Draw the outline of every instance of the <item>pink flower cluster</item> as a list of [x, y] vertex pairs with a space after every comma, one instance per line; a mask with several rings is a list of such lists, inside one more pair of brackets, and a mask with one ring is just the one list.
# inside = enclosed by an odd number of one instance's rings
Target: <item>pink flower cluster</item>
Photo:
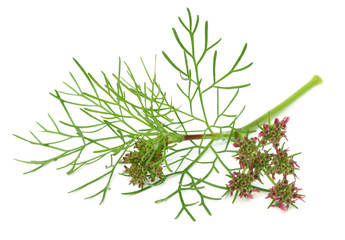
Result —
[[286, 149], [284, 150], [276, 148], [276, 154], [272, 155], [272, 159], [270, 163], [268, 164], [267, 169], [267, 173], [271, 174], [273, 179], [275, 179], [275, 174], [279, 174], [292, 175], [296, 178], [295, 170], [297, 166], [298, 169], [300, 167], [299, 166], [296, 161], [293, 160], [293, 156], [290, 156], [286, 153], [290, 150]]
[[[240, 172], [231, 172], [231, 179], [226, 186], [229, 188], [231, 197], [235, 191], [237, 191], [236, 196], [239, 192], [240, 197], [253, 198], [252, 192], [258, 192], [260, 191], [251, 184], [256, 180], [260, 181], [260, 175], [266, 175], [274, 184], [275, 174], [283, 175], [283, 180], [281, 180], [272, 187], [267, 198], [272, 198], [272, 201], [271, 205], [279, 207], [283, 210], [285, 210], [298, 199], [304, 200], [303, 199], [302, 195], [298, 194], [299, 189], [295, 187], [295, 182], [290, 184], [287, 179], [287, 175], [292, 175], [296, 178], [295, 169], [300, 167], [293, 158], [294, 155], [288, 155], [289, 150], [283, 148], [284, 144], [280, 148], [280, 142], [283, 137], [287, 140], [286, 135], [286, 125], [290, 118], [288, 117], [280, 121], [277, 117], [272, 125], [264, 124], [262, 130], [257, 137], [247, 138], [249, 137], [237, 138], [237, 142], [232, 145], [238, 149], [234, 159], [239, 161], [240, 168], [244, 170]], [[270, 144], [272, 144], [274, 152], [270, 153], [271, 149], [265, 150], [264, 148]]]
[[298, 199], [304, 201], [303, 196], [298, 193], [298, 191], [302, 190], [302, 189], [295, 187], [295, 182], [291, 183], [286, 179], [286, 176], [284, 176], [283, 180], [278, 180], [280, 181], [270, 189], [270, 192], [266, 199], [271, 197], [272, 201], [270, 205], [271, 206], [279, 207], [281, 210], [285, 211], [288, 209], [289, 205], [293, 205]]
[[284, 137], [287, 141], [286, 134], [286, 125], [290, 119], [288, 116], [287, 118], [285, 118], [281, 121], [280, 122], [278, 118], [276, 118], [273, 124], [269, 125], [265, 123], [262, 130], [257, 137], [261, 138], [260, 141], [261, 145], [264, 146], [268, 143], [272, 143], [272, 144], [274, 148], [278, 148], [280, 140]]
[[260, 179], [260, 178], [259, 174], [251, 170], [246, 174], [237, 172], [232, 172], [231, 174], [232, 179], [226, 186], [230, 189], [230, 193], [232, 197], [234, 191], [239, 191], [240, 197], [250, 198], [252, 199], [253, 197], [251, 193], [254, 192], [260, 192], [257, 188], [253, 188], [250, 184], [256, 180], [262, 181]]
[[247, 166], [255, 166], [257, 161], [261, 162], [261, 158], [258, 158], [257, 153], [259, 152], [259, 148], [257, 144], [258, 138], [254, 138], [248, 139], [245, 136], [243, 140], [241, 140], [238, 136], [237, 141], [237, 143], [232, 144], [236, 147], [239, 147], [238, 154], [238, 156], [234, 158], [238, 160], [239, 160], [240, 165], [241, 169], [243, 169]]
[[[271, 174], [274, 180], [275, 174], [281, 174], [294, 175], [296, 178], [295, 168], [300, 166], [293, 159], [293, 155], [290, 156], [286, 153], [290, 150], [287, 149], [279, 148], [280, 141], [282, 137], [286, 137], [286, 125], [289, 120], [289, 117], [281, 121], [277, 117], [272, 125], [264, 124], [263, 127], [264, 130], [259, 133], [258, 137], [254, 137], [249, 139], [245, 137], [242, 139], [238, 137], [236, 142], [232, 145], [238, 148], [237, 153], [234, 158], [239, 161], [240, 167], [242, 169], [249, 168], [259, 172], [264, 169], [267, 170], [267, 173]], [[269, 153], [269, 151], [264, 150], [264, 145], [272, 144], [275, 149], [275, 153]]]

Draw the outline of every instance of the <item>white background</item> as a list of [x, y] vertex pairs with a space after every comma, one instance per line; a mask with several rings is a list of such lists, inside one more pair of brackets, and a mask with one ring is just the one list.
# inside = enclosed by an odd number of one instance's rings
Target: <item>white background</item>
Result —
[[[159, 239], [178, 239], [190, 237], [197, 239], [224, 238], [248, 238], [311, 239], [315, 237], [334, 239], [343, 239], [344, 195], [343, 173], [345, 165], [343, 150], [344, 130], [344, 86], [345, 40], [344, 31], [345, 19], [343, 1], [153, 1], [19, 1], [14, 0], [0, 2], [0, 98], [1, 102], [0, 133], [1, 150], [0, 169], [0, 239]], [[157, 53], [158, 81], [174, 95], [176, 75], [160, 55], [162, 50], [177, 56], [178, 50], [171, 29], [179, 24], [177, 17], [187, 18], [186, 6], [201, 17], [201, 22], [209, 21], [210, 42], [222, 37], [222, 41], [218, 48], [220, 71], [225, 72], [238, 55], [245, 42], [249, 43], [243, 64], [253, 61], [254, 65], [244, 73], [237, 73], [238, 83], [253, 83], [250, 87], [240, 92], [238, 107], [247, 106], [245, 112], [239, 121], [239, 125], [245, 124], [283, 100], [317, 73], [323, 78], [324, 84], [318, 86], [286, 110], [286, 114], [292, 118], [289, 124], [289, 146], [296, 152], [301, 151], [298, 161], [301, 167], [299, 185], [306, 196], [306, 203], [298, 202], [299, 210], [291, 209], [284, 213], [277, 209], [265, 209], [269, 202], [264, 199], [265, 194], [257, 194], [254, 200], [231, 203], [231, 198], [208, 203], [213, 215], [209, 216], [199, 207], [192, 209], [198, 221], [193, 223], [184, 212], [178, 220], [174, 219], [180, 206], [176, 199], [166, 203], [154, 204], [155, 200], [165, 196], [164, 187], [151, 190], [140, 195], [130, 197], [122, 196], [121, 192], [135, 190], [119, 176], [115, 177], [112, 187], [104, 204], [99, 206], [97, 200], [83, 200], [87, 193], [66, 194], [67, 192], [92, 177], [66, 176], [65, 172], [53, 170], [59, 165], [50, 166], [32, 175], [21, 175], [29, 166], [13, 161], [13, 158], [42, 157], [41, 150], [12, 137], [12, 133], [29, 137], [29, 130], [38, 131], [35, 121], [48, 123], [46, 112], [58, 117], [64, 114], [62, 109], [48, 93], [63, 87], [62, 81], [72, 83], [68, 71], [79, 74], [72, 58], [78, 59], [88, 71], [99, 77], [101, 69], [109, 75], [116, 70], [119, 55], [135, 69], [140, 69], [140, 56], [151, 66]]]

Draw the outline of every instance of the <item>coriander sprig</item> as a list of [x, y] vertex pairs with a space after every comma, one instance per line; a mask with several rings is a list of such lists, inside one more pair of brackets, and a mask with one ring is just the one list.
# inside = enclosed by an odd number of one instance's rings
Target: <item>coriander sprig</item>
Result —
[[[56, 120], [48, 114], [52, 127], [37, 123], [43, 134], [56, 138], [52, 141], [44, 141], [31, 131], [32, 139], [14, 135], [29, 143], [47, 148], [58, 153], [54, 156], [43, 160], [17, 160], [35, 166], [26, 173], [31, 173], [53, 162], [64, 162], [56, 169], [67, 169], [66, 173], [70, 175], [88, 166], [94, 166], [102, 161], [105, 170], [98, 176], [71, 191], [76, 192], [100, 181], [105, 181], [104, 186], [86, 199], [101, 196], [100, 204], [103, 202], [115, 176], [120, 175], [129, 178], [129, 183], [140, 188], [124, 193], [124, 195], [135, 195], [169, 181], [177, 180], [175, 190], [155, 203], [162, 203], [174, 197], [179, 198], [180, 206], [176, 218], [184, 212], [194, 221], [191, 206], [199, 205], [211, 216], [207, 200], [219, 200], [228, 195], [234, 195], [233, 203], [238, 197], [253, 198], [252, 193], [259, 191], [268, 192], [272, 201], [269, 206], [277, 206], [284, 210], [290, 205], [295, 206], [294, 202], [304, 197], [295, 186], [295, 182], [287, 183], [287, 175], [296, 176], [294, 170], [300, 167], [293, 158], [298, 154], [288, 155], [284, 143], [280, 146], [280, 140], [285, 137], [287, 118], [280, 121], [276, 119], [272, 125], [269, 119], [279, 114], [288, 106], [323, 80], [317, 76], [279, 105], [243, 127], [237, 127], [236, 122], [243, 112], [244, 107], [238, 112], [233, 112], [231, 107], [241, 90], [251, 84], [231, 85], [225, 80], [233, 74], [248, 69], [253, 63], [241, 64], [242, 59], [247, 49], [246, 43], [231, 67], [219, 76], [217, 65], [218, 46], [221, 38], [210, 44], [208, 21], [204, 22], [203, 47], [199, 49], [197, 33], [200, 29], [200, 18], [193, 19], [191, 12], [187, 8], [187, 22], [178, 17], [182, 30], [187, 33], [187, 40], [182, 39], [179, 31], [173, 27], [173, 35], [181, 51], [182, 66], [163, 50], [162, 54], [165, 59], [180, 76], [177, 86], [181, 96], [170, 97], [164, 90], [156, 73], [156, 57], [153, 72], [148, 70], [142, 58], [141, 63], [146, 75], [146, 81], [139, 81], [130, 67], [119, 57], [118, 72], [109, 76], [102, 71], [102, 80], [97, 79], [85, 70], [78, 61], [73, 59], [84, 76], [84, 80], [88, 85], [87, 89], [70, 73], [73, 84], [64, 82], [67, 90], [51, 93], [60, 103], [67, 120]], [[272, 182], [273, 186], [270, 190], [259, 186], [254, 182], [265, 176]], [[174, 99], [179, 97], [185, 98], [188, 104], [181, 106], [174, 105]], [[214, 180], [214, 176], [228, 176], [231, 180], [226, 184], [223, 179], [219, 182]], [[210, 188], [221, 191], [219, 195], [213, 196], [208, 192]], [[208, 103], [213, 101], [215, 107], [208, 109], [205, 104], [206, 94]], [[220, 100], [224, 96], [228, 96], [225, 107], [221, 107]], [[211, 72], [211, 79], [201, 74], [205, 69]], [[204, 60], [211, 56], [211, 66], [206, 66]], [[248, 136], [260, 129], [258, 137], [251, 138]], [[239, 167], [230, 167], [233, 160], [238, 161]], [[283, 175], [283, 179], [275, 182], [275, 175]], [[275, 153], [263, 148], [273, 145]], [[186, 193], [194, 193], [195, 201], [190, 199]], [[79, 119], [75, 115], [84, 117]]]

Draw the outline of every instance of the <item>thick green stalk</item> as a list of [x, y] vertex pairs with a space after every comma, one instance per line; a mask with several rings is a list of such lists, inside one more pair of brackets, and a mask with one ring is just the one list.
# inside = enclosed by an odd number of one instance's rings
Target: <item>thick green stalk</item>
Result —
[[261, 125], [267, 121], [269, 117], [275, 117], [304, 94], [317, 85], [322, 83], [323, 82], [321, 78], [317, 75], [314, 75], [312, 79], [294, 93], [289, 97], [285, 100], [269, 111], [262, 115], [258, 118], [250, 123], [239, 129], [244, 130], [256, 130], [258, 127], [258, 125]]
[[[316, 74], [312, 79], [294, 93], [289, 97], [272, 109], [253, 121], [238, 130], [248, 131], [252, 131], [257, 129], [259, 125], [261, 125], [267, 121], [269, 117], [275, 117], [303, 95], [311, 89], [317, 85], [323, 82], [321, 78]], [[216, 140], [221, 139], [228, 139], [230, 132], [219, 134], [221, 133], [214, 133], [203, 135], [204, 134], [186, 135], [184, 136], [182, 141], [186, 140], [207, 139], [212, 139]], [[234, 137], [242, 135], [238, 132], [234, 132]]]

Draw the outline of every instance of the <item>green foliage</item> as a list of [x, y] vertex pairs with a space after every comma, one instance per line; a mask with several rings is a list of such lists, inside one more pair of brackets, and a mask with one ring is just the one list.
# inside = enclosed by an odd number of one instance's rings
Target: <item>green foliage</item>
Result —
[[[188, 8], [188, 21], [178, 18], [183, 32], [188, 34], [188, 40], [183, 40], [179, 31], [173, 28], [173, 34], [181, 51], [184, 65], [182, 66], [171, 58], [167, 52], [162, 52], [165, 59], [179, 74], [181, 79], [177, 84], [181, 96], [169, 97], [158, 82], [155, 68], [151, 74], [141, 58], [142, 66], [147, 76], [147, 81], [139, 83], [128, 65], [119, 58], [118, 72], [109, 77], [102, 71], [103, 79], [98, 80], [84, 69], [78, 61], [73, 59], [84, 75], [90, 89], [83, 88], [71, 73], [73, 84], [64, 83], [69, 91], [56, 91], [50, 94], [59, 101], [69, 121], [56, 121], [48, 114], [53, 129], [38, 123], [44, 134], [55, 136], [57, 140], [47, 142], [43, 141], [32, 132], [33, 140], [16, 135], [15, 136], [32, 144], [51, 149], [57, 152], [56, 156], [43, 160], [17, 160], [34, 166], [34, 168], [26, 173], [31, 173], [53, 162], [60, 162], [64, 159], [69, 159], [67, 163], [57, 169], [67, 169], [67, 174], [72, 174], [81, 169], [102, 161], [105, 165], [105, 172], [70, 192], [79, 191], [101, 180], [105, 181], [105, 186], [87, 198], [93, 198], [100, 195], [103, 202], [118, 168], [120, 175], [131, 177], [130, 183], [139, 185], [140, 189], [124, 193], [126, 195], [133, 195], [148, 190], [169, 180], [177, 180], [176, 189], [166, 197], [155, 202], [160, 203], [175, 197], [179, 199], [181, 206], [176, 218], [184, 212], [194, 221], [190, 208], [198, 204], [211, 216], [211, 212], [207, 206], [207, 200], [220, 200], [219, 196], [209, 196], [207, 189], [217, 189], [224, 193], [229, 193], [229, 188], [225, 186], [225, 182], [217, 184], [211, 180], [211, 176], [223, 172], [230, 174], [238, 169], [230, 169], [228, 154], [235, 151], [229, 149], [230, 143], [243, 133], [248, 134], [258, 127], [238, 129], [235, 125], [244, 108], [238, 113], [231, 112], [231, 107], [240, 90], [251, 84], [232, 86], [226, 80], [231, 74], [242, 71], [250, 67], [252, 63], [241, 66], [241, 61], [247, 48], [246, 43], [231, 68], [219, 76], [217, 69], [217, 47], [221, 39], [209, 44], [209, 36], [208, 21], [205, 22], [203, 32], [203, 48], [198, 49], [196, 33], [201, 30], [199, 15], [194, 20]], [[216, 104], [215, 115], [210, 118], [210, 114], [205, 104], [205, 96], [208, 92], [207, 101], [211, 101], [210, 95]], [[73, 107], [77, 107], [89, 124], [77, 121], [74, 116]], [[174, 105], [173, 99], [182, 97], [188, 102], [186, 109]], [[202, 76], [200, 69], [212, 71], [211, 79]], [[199, 201], [192, 201], [185, 195], [193, 193]], [[227, 95], [228, 102], [220, 104], [222, 94]], [[203, 63], [209, 56], [212, 64], [206, 67]], [[223, 145], [215, 144], [215, 140], [224, 140]], [[125, 169], [117, 166], [126, 164]], [[223, 126], [218, 122], [228, 122]], [[208, 158], [202, 158], [207, 152]], [[199, 172], [193, 169], [205, 169]], [[269, 191], [261, 188], [255, 187], [260, 190]]]

